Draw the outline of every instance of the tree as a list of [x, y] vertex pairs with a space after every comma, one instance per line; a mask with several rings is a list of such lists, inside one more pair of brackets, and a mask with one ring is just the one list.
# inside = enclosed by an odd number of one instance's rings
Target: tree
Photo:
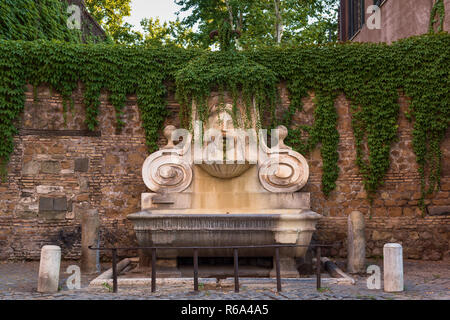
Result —
[[140, 22], [144, 30], [144, 37], [143, 44], [151, 46], [172, 45], [180, 47], [197, 47], [199, 42], [194, 39], [194, 34], [192, 29], [184, 27], [179, 20], [161, 23], [159, 19], [149, 18], [151, 19], [144, 19]]
[[301, 1], [297, 0], [284, 0], [284, 6], [283, 11], [287, 22], [284, 34], [285, 42], [293, 44], [302, 43], [323, 43], [337, 40], [337, 15], [339, 4], [339, 0], [305, 0]]
[[135, 26], [128, 24], [130, 23], [123, 23], [125, 24], [115, 27], [114, 33], [108, 33], [108, 34], [112, 39], [115, 42], [120, 44], [124, 44], [133, 45], [142, 43], [143, 37], [143, 35], [139, 32], [132, 30]]
[[108, 35], [115, 41], [119, 43], [134, 44], [142, 40], [142, 34], [132, 30], [133, 26], [127, 23], [124, 23], [124, 17], [129, 16], [131, 12], [130, 4], [131, 0], [85, 0], [86, 7], [95, 20], [99, 23]]
[[211, 31], [218, 28], [223, 19], [228, 19], [235, 30], [241, 33], [241, 37], [236, 43], [239, 48], [253, 48], [259, 46], [267, 46], [306, 43], [323, 43], [337, 38], [337, 14], [338, 0], [174, 0], [181, 7], [180, 12], [193, 11], [190, 15], [182, 20], [183, 24], [188, 27], [198, 26], [198, 31], [195, 37], [206, 47], [212, 43], [208, 36]]

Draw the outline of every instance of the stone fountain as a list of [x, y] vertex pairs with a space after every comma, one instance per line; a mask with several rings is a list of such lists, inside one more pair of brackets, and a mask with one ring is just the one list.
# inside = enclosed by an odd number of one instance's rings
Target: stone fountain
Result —
[[[290, 244], [309, 245], [320, 215], [310, 210], [310, 193], [298, 192], [306, 185], [309, 175], [309, 167], [304, 157], [283, 143], [288, 131], [284, 126], [278, 127], [272, 134], [272, 147], [268, 146], [263, 135], [252, 135], [245, 132], [263, 132], [258, 129], [259, 115], [255, 108], [246, 113], [242, 104], [238, 104], [238, 117], [233, 117], [233, 106], [213, 95], [208, 99], [209, 116], [207, 122], [199, 125], [195, 103], [192, 107], [192, 125], [195, 137], [199, 132], [203, 138], [197, 144], [190, 133], [185, 134], [180, 142], [174, 126], [167, 126], [164, 132], [169, 144], [147, 157], [142, 170], [143, 180], [151, 192], [143, 193], [141, 200], [142, 211], [127, 216], [133, 222], [139, 246], [201, 246], [245, 246], [271, 244]], [[281, 273], [283, 277], [298, 277], [295, 259], [304, 257], [307, 247], [280, 249]], [[176, 258], [192, 257], [193, 251], [187, 250], [159, 250], [157, 256], [176, 269]], [[239, 257], [273, 257], [274, 249], [239, 249]], [[216, 250], [199, 250], [199, 257], [233, 257], [232, 249]], [[140, 258], [142, 265], [148, 264], [152, 252], [144, 251]], [[257, 149], [253, 147], [255, 140], [260, 144]]]

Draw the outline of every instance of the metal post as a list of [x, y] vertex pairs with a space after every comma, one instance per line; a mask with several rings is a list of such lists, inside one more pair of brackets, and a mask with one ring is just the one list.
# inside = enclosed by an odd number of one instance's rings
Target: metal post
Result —
[[196, 247], [194, 250], [194, 255], [193, 259], [194, 265], [194, 291], [198, 291], [198, 250]]
[[117, 293], [118, 289], [117, 272], [117, 249], [115, 248], [113, 249], [112, 250], [112, 260], [113, 278], [113, 293]]
[[156, 291], [156, 250], [154, 247], [152, 250], [152, 278], [151, 287], [151, 291], [154, 292]]
[[275, 257], [276, 269], [277, 287], [277, 292], [281, 292], [282, 290], [281, 283], [280, 266], [279, 248], [280, 247], [276, 247], [275, 250]]
[[321, 247], [319, 246], [317, 246], [316, 255], [316, 271], [317, 289], [318, 291], [321, 287]]
[[238, 293], [239, 293], [239, 275], [238, 258], [238, 249], [236, 248], [234, 248], [234, 269], [235, 287], [235, 292]]

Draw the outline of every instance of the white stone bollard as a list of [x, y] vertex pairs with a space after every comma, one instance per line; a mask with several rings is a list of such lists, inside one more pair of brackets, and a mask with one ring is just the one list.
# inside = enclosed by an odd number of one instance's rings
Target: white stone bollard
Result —
[[386, 243], [383, 248], [384, 262], [384, 291], [389, 292], [400, 292], [404, 290], [403, 267], [403, 262], [402, 245], [395, 243]]
[[59, 279], [61, 256], [61, 250], [59, 246], [47, 245], [41, 248], [41, 254], [39, 271], [38, 286], [37, 291], [41, 293], [54, 293], [58, 291]]

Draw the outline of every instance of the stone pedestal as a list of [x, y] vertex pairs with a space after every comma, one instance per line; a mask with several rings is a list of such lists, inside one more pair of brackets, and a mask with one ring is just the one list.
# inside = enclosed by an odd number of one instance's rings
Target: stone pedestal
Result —
[[399, 244], [393, 243], [389, 243], [384, 245], [383, 253], [384, 257], [384, 291], [389, 292], [400, 292], [404, 290], [403, 271], [403, 261], [402, 246]]
[[54, 293], [58, 291], [59, 279], [61, 256], [61, 250], [59, 246], [48, 245], [41, 248], [41, 254], [39, 271], [38, 286], [37, 291], [41, 293]]
[[87, 210], [82, 213], [82, 236], [81, 245], [82, 249], [81, 256], [81, 269], [83, 273], [95, 273], [100, 272], [99, 257], [99, 251], [95, 250], [91, 250], [87, 247], [93, 245], [91, 246], [97, 247], [99, 244], [99, 227], [100, 225], [98, 211], [96, 210]]
[[348, 217], [348, 244], [347, 267], [347, 271], [350, 273], [361, 273], [365, 272], [365, 223], [364, 216], [361, 212], [357, 211], [353, 211]]

